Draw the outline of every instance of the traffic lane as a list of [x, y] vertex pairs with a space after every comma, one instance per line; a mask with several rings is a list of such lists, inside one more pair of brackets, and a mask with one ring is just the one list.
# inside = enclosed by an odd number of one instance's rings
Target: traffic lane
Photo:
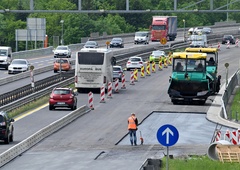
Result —
[[[50, 55], [48, 55], [40, 57], [34, 57], [33, 55], [33, 58], [28, 59], [31, 64], [32, 65], [33, 65], [35, 69], [36, 69], [52, 65], [53, 67], [54, 61], [57, 59], [55, 58], [54, 58], [52, 54]], [[14, 75], [9, 75], [7, 70], [3, 69], [0, 69], [0, 72], [3, 72], [3, 74], [0, 74], [0, 79], [3, 78], [10, 77], [8, 76], [12, 76]], [[72, 58], [71, 56], [70, 61], [75, 61], [76, 56], [76, 52], [78, 51], [73, 51], [72, 54]], [[124, 47], [126, 48], [124, 49], [133, 48], [137, 46], [133, 43], [129, 43], [131, 44], [127, 44], [129, 45]], [[111, 48], [112, 51], [125, 50], [121, 48], [120, 48]], [[137, 45], [140, 46], [145, 46], [147, 45], [141, 44]], [[150, 43], [153, 44], [157, 44], [157, 42], [152, 42], [154, 43]]]
[[[10, 83], [6, 84], [0, 86], [1, 87], [0, 90], [0, 94], [2, 94], [13, 91], [14, 90], [20, 88], [24, 86], [32, 84], [31, 83], [31, 79], [30, 74], [29, 72], [29, 77], [18, 80]], [[34, 76], [34, 80], [35, 82], [57, 74], [59, 73], [54, 73], [53, 70], [51, 71], [45, 72], [41, 74], [35, 75]], [[11, 75], [14, 76], [18, 76], [16, 75]]]
[[[5, 167], [12, 168], [18, 164], [14, 164], [20, 161], [22, 165], [27, 165], [22, 169], [38, 169], [44, 167], [41, 163], [44, 162], [45, 166], [51, 164], [50, 169], [62, 169], [71, 166], [71, 168], [88, 169], [91, 167], [101, 164], [99, 168], [109, 169], [107, 162], [115, 162], [120, 165], [122, 169], [127, 169], [125, 162], [128, 162], [129, 157], [125, 156], [136, 151], [128, 144], [127, 146], [123, 146], [121, 152], [116, 151], [119, 146], [114, 146], [118, 141], [127, 134], [127, 119], [130, 115], [131, 112], [135, 112], [140, 122], [144, 120], [153, 110], [166, 110], [171, 108], [172, 111], [188, 111], [197, 110], [198, 112], [207, 111], [210, 105], [200, 106], [178, 105], [172, 105], [170, 99], [166, 93], [169, 76], [166, 74], [170, 73], [170, 67], [163, 71], [159, 71], [152, 75], [138, 80], [134, 85], [129, 85], [129, 81], [126, 85], [128, 89], [124, 90], [120, 89], [119, 93], [113, 93], [112, 99], [108, 98], [106, 99], [106, 103], [100, 103], [99, 100], [94, 100], [94, 110], [84, 115], [73, 122], [47, 138], [15, 160]], [[142, 156], [138, 161], [134, 156], [134, 166], [142, 164], [144, 160], [151, 155], [148, 155], [153, 147], [152, 145], [148, 145], [142, 152]], [[105, 152], [97, 161], [93, 160], [103, 151]], [[85, 159], [79, 161], [80, 157], [85, 157]], [[77, 154], [78, 158], [72, 157]], [[141, 150], [141, 146], [137, 146], [140, 150]], [[46, 157], [47, 154], [51, 157]], [[114, 156], [110, 155], [114, 153]]]
[[37, 113], [31, 114], [19, 120], [14, 122], [14, 137], [13, 142], [12, 142], [8, 145], [7, 145], [2, 142], [0, 144], [1, 145], [0, 149], [0, 153], [4, 152], [5, 151], [14, 145], [15, 145], [28, 137], [36, 132], [42, 128], [59, 119], [69, 113], [69, 110], [65, 111], [64, 110], [58, 111], [47, 112], [48, 107], [45, 107], [43, 112], [40, 114]]

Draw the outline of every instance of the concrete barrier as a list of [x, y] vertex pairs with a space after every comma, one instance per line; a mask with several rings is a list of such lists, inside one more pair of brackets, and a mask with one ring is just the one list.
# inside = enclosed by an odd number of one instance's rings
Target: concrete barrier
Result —
[[56, 121], [45, 127], [40, 130], [29, 137], [22, 141], [16, 145], [15, 145], [0, 155], [0, 167], [1, 167], [7, 163], [32, 147], [38, 143], [42, 140], [70, 123], [74, 120], [83, 115], [91, 111], [86, 105], [85, 105], [81, 107]]

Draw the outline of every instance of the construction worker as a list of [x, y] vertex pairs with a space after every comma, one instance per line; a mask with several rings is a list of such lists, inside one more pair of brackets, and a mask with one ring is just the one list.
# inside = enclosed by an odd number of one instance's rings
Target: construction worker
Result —
[[131, 115], [128, 119], [128, 127], [130, 138], [131, 145], [137, 145], [137, 141], [136, 132], [138, 128], [137, 129], [138, 124], [138, 120], [136, 116], [135, 117], [135, 113], [131, 113]]

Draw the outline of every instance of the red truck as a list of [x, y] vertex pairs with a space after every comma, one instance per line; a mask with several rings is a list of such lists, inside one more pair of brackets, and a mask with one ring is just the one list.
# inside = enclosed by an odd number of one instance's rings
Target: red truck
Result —
[[152, 25], [150, 27], [151, 37], [151, 41], [159, 41], [160, 39], [165, 37], [168, 41], [174, 41], [177, 35], [177, 16], [153, 16], [152, 19]]

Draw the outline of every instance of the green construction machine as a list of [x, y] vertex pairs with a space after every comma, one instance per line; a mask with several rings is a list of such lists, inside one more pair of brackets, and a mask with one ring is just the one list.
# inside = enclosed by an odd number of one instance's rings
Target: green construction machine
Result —
[[[169, 81], [170, 83], [168, 90], [169, 97], [170, 97], [173, 104], [177, 104], [181, 102], [194, 103], [196, 102], [203, 105], [206, 101], [209, 96], [219, 92], [220, 86], [220, 82], [221, 76], [217, 76], [217, 55], [213, 59], [215, 63], [211, 63], [208, 59], [208, 54], [200, 51], [194, 52], [173, 52], [173, 61], [172, 74]], [[200, 49], [202, 48], [197, 48]]]

